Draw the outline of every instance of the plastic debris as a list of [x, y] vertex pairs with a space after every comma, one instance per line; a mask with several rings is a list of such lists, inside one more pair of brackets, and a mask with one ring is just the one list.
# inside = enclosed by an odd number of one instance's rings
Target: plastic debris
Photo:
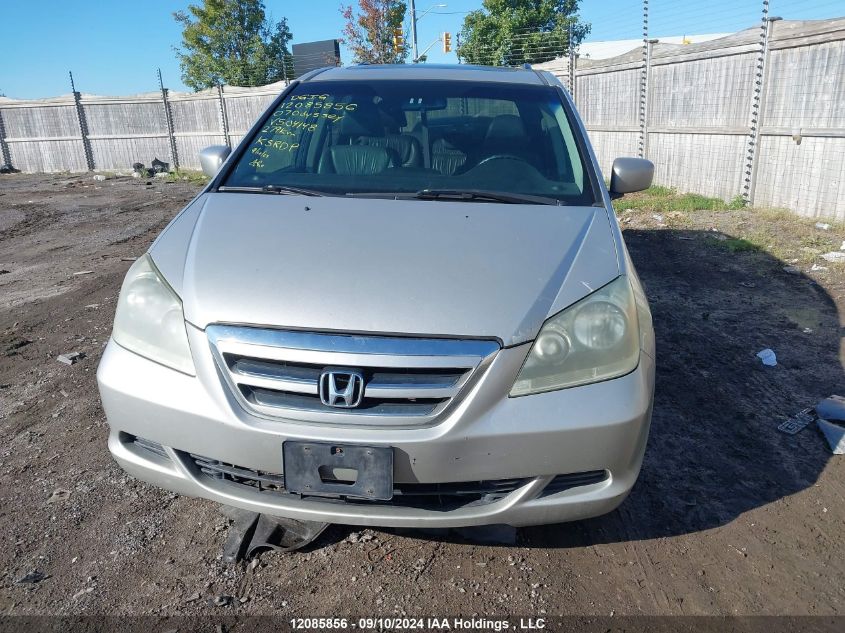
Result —
[[812, 408], [806, 408], [788, 420], [784, 422], [777, 427], [779, 431], [790, 435], [794, 435], [803, 430], [815, 419]]
[[817, 222], [815, 225], [816, 228], [827, 231], [832, 227], [829, 223]]
[[81, 276], [91, 274], [95, 271], [89, 270], [81, 270], [83, 271], [78, 271], [73, 273], [73, 276]]
[[814, 263], [810, 269], [810, 271], [816, 272], [817, 271], [827, 271], [829, 267], [819, 265]]
[[816, 404], [815, 409], [818, 416], [826, 420], [831, 420], [839, 422], [845, 422], [845, 398], [837, 395], [833, 395]]
[[21, 578], [16, 581], [17, 584], [35, 584], [40, 582], [44, 580], [50, 576], [41, 572], [37, 570], [33, 570]]
[[833, 251], [821, 255], [821, 257], [827, 261], [832, 262], [845, 262], [845, 252], [841, 251]]
[[54, 491], [48, 499], [48, 503], [54, 503], [67, 500], [70, 497], [71, 493], [69, 490], [60, 488]]
[[817, 426], [827, 440], [833, 454], [840, 455], [845, 454], [845, 428], [841, 426], [832, 423], [819, 417], [817, 421]]
[[226, 515], [235, 518], [223, 547], [223, 561], [229, 563], [234, 563], [240, 560], [248, 560], [258, 553], [268, 549], [285, 552], [292, 552], [307, 546], [319, 537], [329, 524], [310, 521], [303, 521], [267, 515], [234, 508], [226, 508]]
[[763, 365], [768, 366], [777, 366], [776, 354], [771, 348], [766, 348], [757, 353], [756, 356], [761, 359]]
[[105, 181], [106, 179], [107, 178], [103, 175], [98, 174], [93, 176], [93, 180], [98, 181]]
[[651, 218], [660, 223], [661, 223], [665, 220], [664, 219], [663, 215], [659, 214], [653, 214]]
[[162, 173], [166, 173], [170, 171], [169, 163], [167, 163], [156, 158], [154, 158], [151, 164], [152, 171], [157, 174]]
[[84, 354], [77, 352], [72, 352], [70, 353], [62, 354], [57, 357], [57, 361], [67, 365], [72, 365], [82, 358], [84, 358]]

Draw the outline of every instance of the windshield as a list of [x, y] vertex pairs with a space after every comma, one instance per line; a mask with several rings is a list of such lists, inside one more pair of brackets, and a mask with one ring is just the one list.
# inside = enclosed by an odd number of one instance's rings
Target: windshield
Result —
[[595, 201], [585, 165], [575, 140], [575, 134], [556, 90], [547, 86], [508, 86], [467, 82], [374, 81], [326, 82], [301, 83], [273, 111], [237, 161], [223, 186], [273, 190], [288, 187], [335, 195], [405, 195], [425, 193], [430, 199], [472, 193], [459, 199], [489, 200], [483, 193], [514, 194], [568, 204], [589, 205]]

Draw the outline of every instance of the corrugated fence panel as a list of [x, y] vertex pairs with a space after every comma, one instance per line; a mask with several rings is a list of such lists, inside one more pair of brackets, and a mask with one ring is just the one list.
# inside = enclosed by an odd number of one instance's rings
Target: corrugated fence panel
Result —
[[[76, 140], [54, 141], [49, 140], [8, 143], [13, 167], [25, 172], [42, 172], [46, 173], [68, 171], [82, 172], [87, 169], [82, 141]], [[3, 111], [5, 117], [7, 111]]]
[[639, 134], [635, 132], [589, 131], [588, 134], [604, 177], [610, 178], [612, 163], [617, 157], [637, 155]]
[[253, 124], [269, 105], [277, 95], [250, 95], [246, 96], [225, 96], [226, 109], [230, 131], [243, 133], [250, 129]]
[[758, 206], [785, 207], [797, 211], [804, 216], [845, 219], [845, 138], [831, 138], [811, 137], [803, 138], [800, 145], [796, 144], [790, 136], [763, 136], [760, 145], [760, 161], [755, 202]]
[[13, 139], [20, 138], [39, 138], [43, 137], [52, 138], [59, 137], [80, 136], [80, 129], [75, 107], [72, 102], [68, 105], [50, 105], [30, 107], [17, 107], [3, 108], [3, 116], [7, 138]]
[[90, 143], [95, 165], [101, 170], [131, 170], [133, 164], [139, 162], [149, 167], [155, 158], [172, 164], [169, 141], [166, 136], [157, 138], [152, 137], [144, 138], [96, 139], [91, 139]]
[[764, 126], [785, 127], [845, 128], [845, 39], [816, 45], [770, 51], [770, 75], [773, 79], [769, 81], [764, 104]]
[[612, 125], [625, 126], [638, 125], [638, 95], [640, 76], [640, 70], [619, 70], [598, 74], [592, 74], [581, 76], [576, 75], [576, 104], [587, 127]]
[[750, 100], [754, 89], [756, 57], [751, 54], [738, 55], [672, 63], [652, 66], [649, 89], [649, 127], [669, 126], [681, 128], [686, 127], [724, 127], [747, 126]]
[[89, 103], [82, 101], [84, 107], [90, 136], [102, 135], [129, 136], [137, 134], [166, 134], [167, 130], [163, 105], [160, 99], [158, 101], [142, 102], [118, 102], [114, 103], [102, 102]]
[[196, 133], [201, 132], [220, 133], [219, 110], [219, 103], [216, 96], [211, 98], [184, 98], [172, 99], [170, 103], [174, 129], [176, 133], [183, 132], [191, 132]]
[[688, 191], [729, 200], [738, 195], [741, 190], [743, 160], [747, 137], [740, 135], [692, 134], [674, 133], [650, 133], [648, 143], [648, 158], [655, 163], [655, 184], [674, 187], [681, 191]]

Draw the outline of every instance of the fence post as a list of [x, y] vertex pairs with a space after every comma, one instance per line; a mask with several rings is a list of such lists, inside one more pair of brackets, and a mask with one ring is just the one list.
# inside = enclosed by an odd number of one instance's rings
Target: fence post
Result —
[[169, 100], [169, 90], [164, 87], [160, 67], [157, 71], [161, 93], [170, 148], [170, 157], [174, 170], [179, 170], [179, 161], [172, 117], [172, 113]]
[[9, 147], [5, 137], [7, 136], [3, 118], [2, 109], [0, 109], [0, 164], [7, 166], [10, 168], [12, 167], [12, 162]]
[[224, 96], [223, 84], [218, 84], [217, 88], [218, 94], [218, 120], [221, 134], [224, 136], [224, 141], [227, 146], [231, 147], [231, 141], [230, 143], [228, 120]]
[[72, 72], [69, 72], [75, 107], [80, 130], [87, 167], [88, 171], [94, 171], [95, 167], [89, 136], [87, 121], [81, 99], [81, 93], [76, 91], [74, 82]]
[[761, 46], [755, 76], [755, 87], [752, 97], [749, 127], [749, 133], [748, 152], [744, 172], [744, 188], [742, 196], [747, 205], [754, 206], [755, 198], [760, 152], [758, 148], [760, 140], [760, 133], [763, 123], [763, 107], [766, 94], [769, 76], [769, 42], [774, 29], [774, 22], [782, 19], [778, 17], [768, 18], [768, 1], [765, 0], [763, 11], [763, 24], [761, 28]]
[[641, 159], [645, 157], [646, 141], [646, 124], [647, 94], [648, 74], [650, 58], [650, 47], [648, 35], [648, 12], [649, 14], [648, 0], [643, 0], [643, 28], [642, 67], [640, 79], [639, 102], [639, 126], [638, 155]]

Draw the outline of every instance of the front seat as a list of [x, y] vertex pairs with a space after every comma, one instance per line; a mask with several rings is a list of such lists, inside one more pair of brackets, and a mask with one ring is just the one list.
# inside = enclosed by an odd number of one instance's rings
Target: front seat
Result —
[[521, 118], [515, 115], [497, 115], [490, 123], [485, 138], [478, 153], [479, 161], [496, 155], [516, 156], [524, 159], [529, 162], [534, 162], [537, 153], [531, 149], [531, 143]]
[[396, 166], [398, 160], [395, 152], [389, 148], [362, 144], [363, 138], [384, 136], [384, 129], [377, 112], [374, 108], [361, 107], [354, 112], [346, 113], [339, 123], [339, 133], [341, 144], [330, 146], [321, 159], [319, 169], [319, 173], [334, 173], [342, 175], [371, 175], [379, 173], [390, 167]]

